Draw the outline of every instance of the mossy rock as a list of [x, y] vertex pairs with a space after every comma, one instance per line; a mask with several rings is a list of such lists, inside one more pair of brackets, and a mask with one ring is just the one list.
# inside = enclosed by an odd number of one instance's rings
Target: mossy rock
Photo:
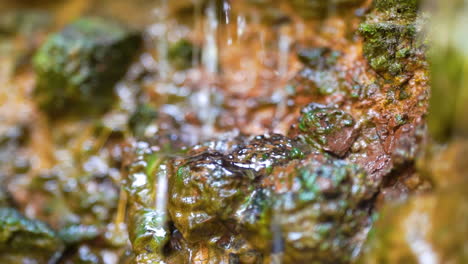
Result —
[[0, 208], [0, 259], [3, 259], [2, 263], [25, 263], [29, 260], [35, 260], [41, 263], [55, 263], [61, 255], [64, 248], [63, 242], [59, 239], [54, 231], [47, 225], [41, 221], [28, 219], [23, 216], [16, 210], [12, 208]]
[[34, 94], [40, 107], [52, 116], [57, 116], [66, 112], [93, 113], [100, 112], [109, 108], [113, 101], [113, 87], [124, 75], [133, 58], [141, 47], [141, 37], [139, 33], [135, 32], [116, 22], [94, 17], [80, 19], [67, 26], [60, 32], [49, 37], [34, 57], [33, 63], [37, 76], [37, 84]]
[[300, 118], [298, 127], [304, 138], [307, 143], [320, 146], [324, 150], [339, 156], [345, 155], [356, 138], [357, 132], [354, 119], [350, 114], [340, 109], [333, 107], [329, 107], [315, 103], [311, 103], [302, 110], [302, 114]]
[[409, 72], [413, 69], [411, 65], [421, 65], [422, 58], [418, 57], [424, 47], [424, 35], [422, 29], [422, 18], [420, 18], [418, 11], [419, 3], [415, 0], [406, 1], [400, 0], [380, 0], [375, 1], [373, 11], [368, 15], [366, 20], [359, 27], [359, 32], [364, 39], [363, 48], [363, 52], [370, 66], [384, 77], [388, 78]]

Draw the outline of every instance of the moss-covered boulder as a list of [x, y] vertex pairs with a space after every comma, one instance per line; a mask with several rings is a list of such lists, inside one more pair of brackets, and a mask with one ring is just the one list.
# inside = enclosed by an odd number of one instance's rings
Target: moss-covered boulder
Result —
[[50, 36], [36, 54], [33, 62], [37, 77], [37, 83], [35, 91], [35, 95], [39, 105], [52, 116], [56, 116], [65, 112], [97, 112], [107, 109], [113, 101], [113, 88], [116, 82], [122, 78], [131, 62], [141, 45], [141, 37], [139, 33], [135, 32], [116, 22], [94, 17], [80, 19], [65, 27], [62, 31]]

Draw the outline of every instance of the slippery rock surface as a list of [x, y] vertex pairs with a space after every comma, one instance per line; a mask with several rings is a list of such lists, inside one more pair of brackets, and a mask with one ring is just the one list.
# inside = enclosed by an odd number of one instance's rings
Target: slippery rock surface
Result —
[[[238, 263], [262, 263], [272, 257], [271, 252], [281, 255], [285, 263], [303, 263], [311, 261], [329, 261], [342, 263], [349, 262], [353, 251], [360, 246], [359, 237], [363, 235], [370, 223], [371, 200], [376, 190], [375, 185], [367, 176], [366, 171], [356, 165], [337, 159], [310, 146], [299, 137], [291, 139], [280, 135], [266, 135], [247, 138], [237, 138], [230, 142], [213, 142], [191, 148], [184, 157], [168, 158], [156, 163], [169, 167], [162, 172], [161, 165], [153, 165], [150, 145], [138, 151], [147, 157], [131, 165], [131, 171], [127, 188], [141, 217], [132, 218], [131, 224], [136, 232], [132, 237], [133, 247], [141, 254], [137, 258], [142, 263], [152, 260], [176, 261], [205, 250], [213, 252], [210, 258]], [[162, 184], [160, 176], [168, 178], [168, 198], [167, 208], [151, 208], [152, 204], [158, 203], [156, 190]]]
[[225, 233], [227, 230], [216, 230], [223, 227], [223, 221], [227, 224], [234, 219], [234, 214], [253, 190], [261, 177], [267, 175], [274, 167], [286, 162], [291, 159], [292, 143], [288, 139], [278, 135], [256, 137], [245, 146], [241, 145], [235, 151], [225, 155], [215, 152], [204, 152], [190, 157], [186, 160], [180, 161], [176, 175], [171, 180], [169, 191], [169, 211], [176, 226], [187, 241], [194, 242]]

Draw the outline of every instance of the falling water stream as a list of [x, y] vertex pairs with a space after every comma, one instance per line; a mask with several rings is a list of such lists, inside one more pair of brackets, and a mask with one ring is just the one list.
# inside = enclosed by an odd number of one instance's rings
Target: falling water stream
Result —
[[204, 41], [202, 51], [202, 65], [207, 75], [208, 81], [203, 86], [199, 96], [199, 107], [200, 105], [199, 114], [200, 118], [203, 123], [203, 132], [205, 135], [209, 135], [213, 133], [215, 118], [216, 118], [215, 113], [213, 110], [213, 94], [217, 88], [213, 83], [213, 81], [218, 72], [219, 55], [218, 46], [218, 31], [219, 23], [217, 15], [217, 7], [215, 1], [211, 0], [206, 8], [205, 13], [206, 20], [204, 26]]
[[156, 48], [158, 56], [158, 69], [160, 80], [163, 82], [168, 81], [171, 68], [170, 64], [168, 60], [168, 0], [159, 0], [158, 5], [154, 10], [154, 15], [156, 22], [152, 27], [153, 28], [154, 36], [156, 39]]

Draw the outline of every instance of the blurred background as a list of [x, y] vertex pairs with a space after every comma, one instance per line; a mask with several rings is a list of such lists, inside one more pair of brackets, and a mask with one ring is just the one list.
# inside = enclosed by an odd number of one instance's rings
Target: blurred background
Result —
[[[468, 114], [468, 0], [389, 0], [385, 1], [359, 0], [177, 0], [0, 0], [0, 207], [17, 209], [0, 211], [0, 257], [8, 263], [132, 263], [134, 255], [127, 233], [136, 224], [129, 220], [127, 202], [135, 199], [125, 186], [126, 178], [122, 168], [130, 162], [125, 159], [125, 148], [150, 135], [162, 133], [155, 141], [161, 149], [193, 145], [220, 135], [278, 133], [286, 135], [298, 116], [298, 108], [307, 104], [310, 97], [294, 95], [304, 87], [291, 85], [305, 60], [295, 54], [302, 47], [328, 46], [349, 55], [340, 71], [360, 75], [350, 67], [363, 64], [363, 39], [377, 36], [375, 32], [368, 35], [361, 25], [362, 21], [378, 21], [382, 15], [399, 26], [413, 20], [417, 39], [409, 48], [423, 54], [424, 81], [431, 83], [424, 93], [430, 94], [428, 111], [421, 104], [424, 136], [417, 144], [421, 149], [415, 157], [411, 176], [404, 175], [378, 197], [367, 241], [357, 249], [351, 261], [361, 263], [468, 263]], [[117, 97], [99, 118], [73, 116], [60, 121], [49, 116], [60, 116], [71, 108], [66, 100], [63, 108], [42, 109], [34, 100], [35, 77], [32, 62], [37, 51], [53, 32], [57, 32], [79, 18], [95, 16], [120, 21], [128, 28], [141, 33], [141, 52], [130, 62], [116, 61], [116, 66], [129, 64], [128, 71], [112, 88]], [[47, 254], [5, 253], [12, 250], [1, 243], [9, 240], [9, 232], [31, 232], [42, 238], [41, 242], [17, 242], [33, 249], [41, 248]], [[345, 97], [332, 77], [323, 73], [319, 78], [326, 84], [319, 94], [327, 97], [324, 102], [342, 105]], [[393, 74], [391, 67], [374, 62], [366, 69], [385, 80], [390, 87], [405, 74]], [[402, 33], [395, 43], [381, 36], [389, 50], [406, 41]], [[406, 16], [406, 4], [419, 7], [417, 18]], [[61, 233], [61, 242], [51, 236], [54, 231], [42, 226], [42, 222]], [[224, 263], [219, 260], [196, 259], [189, 263]], [[155, 106], [162, 112], [159, 126], [155, 126]], [[4, 219], [18, 217], [13, 231]], [[280, 257], [272, 256], [269, 263], [283, 263]], [[385, 27], [382, 32], [390, 37], [396, 33]], [[85, 104], [75, 111], [95, 110]], [[133, 248], [147, 240], [135, 241], [131, 237]], [[384, 11], [374, 14], [379, 2]], [[165, 193], [159, 203], [168, 201]], [[236, 263], [255, 263], [247, 259]], [[341, 80], [350, 76], [337, 74]], [[359, 95], [352, 100], [364, 100]]]

